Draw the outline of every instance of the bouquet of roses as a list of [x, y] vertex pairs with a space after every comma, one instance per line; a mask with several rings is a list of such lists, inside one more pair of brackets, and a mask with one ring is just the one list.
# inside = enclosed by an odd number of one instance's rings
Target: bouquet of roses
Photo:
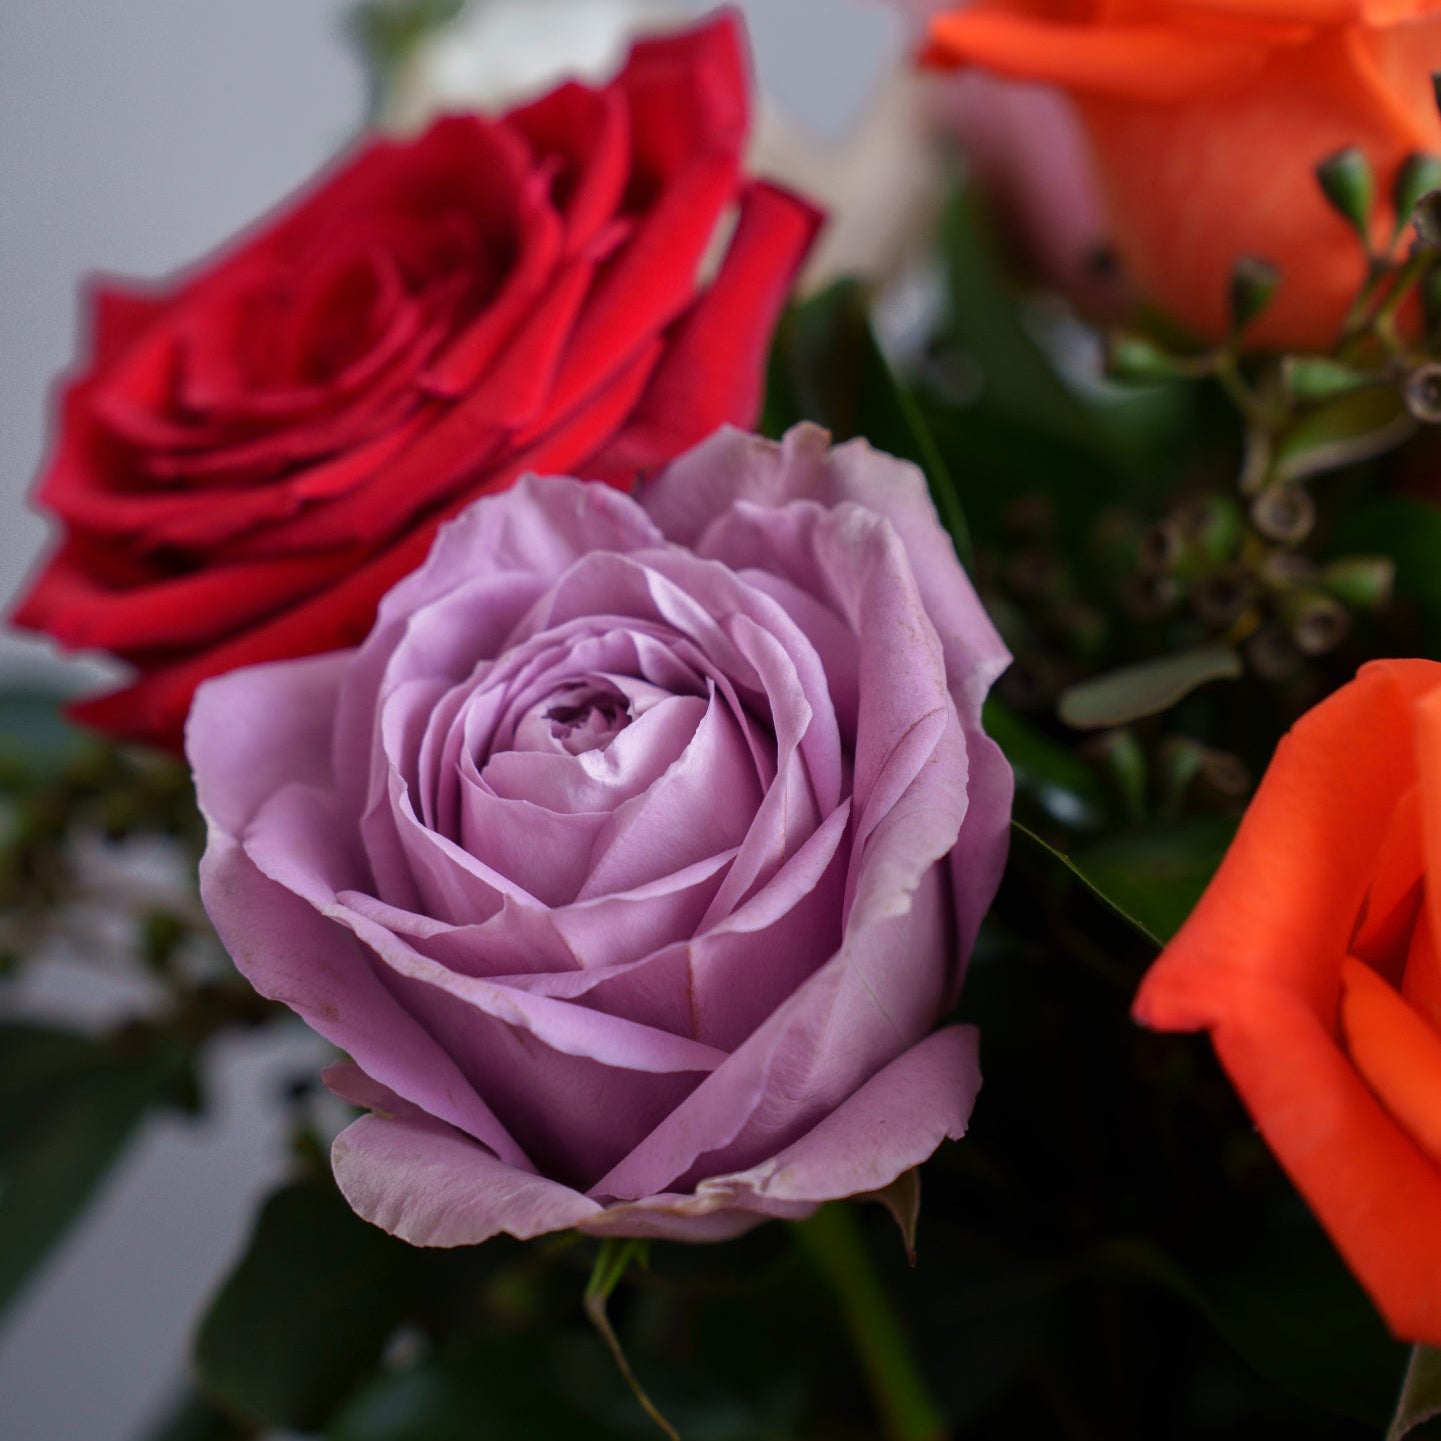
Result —
[[[370, 3], [362, 8], [377, 125], [249, 233], [167, 282], [96, 284], [36, 495], [56, 540], [11, 605], [14, 625], [123, 662], [123, 680], [77, 701], [3, 693], [3, 1000], [93, 908], [96, 871], [149, 846], [89, 950], [148, 975], [153, 1002], [113, 1031], [27, 1014], [0, 1024], [0, 1303], [14, 1298], [150, 1114], [202, 1110], [211, 1048], [242, 1029], [309, 1026], [331, 1055], [283, 1097], [289, 1169], [197, 1328], [190, 1378], [150, 1441], [232, 1441], [282, 1432], [349, 1441], [467, 1438], [1423, 1437], [1441, 1412], [1441, 910], [1441, 443], [1441, 8], [1433, 0], [910, 3], [906, 67], [846, 150], [825, 150], [754, 101], [743, 20], [649, 4]], [[526, 27], [534, 73], [486, 70]]]

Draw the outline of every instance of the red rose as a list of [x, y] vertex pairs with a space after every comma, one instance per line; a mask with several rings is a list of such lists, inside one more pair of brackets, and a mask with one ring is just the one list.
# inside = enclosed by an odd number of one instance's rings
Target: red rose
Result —
[[[97, 291], [92, 361], [65, 392], [58, 443], [37, 495], [65, 524], [65, 539], [21, 601], [14, 619], [71, 647], [109, 650], [137, 668], [128, 687], [77, 707], [77, 718], [114, 735], [176, 745], [197, 683], [241, 665], [349, 646], [368, 631], [378, 598], [425, 555], [440, 521], [527, 471], [566, 473], [626, 486], [726, 422], [754, 422], [772, 323], [818, 222], [807, 204], [740, 174], [748, 123], [747, 71], [740, 22], [725, 15], [688, 32], [638, 43], [620, 77], [602, 90], [572, 84], [500, 118], [451, 116], [409, 144], [374, 138], [257, 232], [164, 291]], [[739, 219], [715, 278], [705, 287], [698, 276], [721, 220], [734, 208]]]

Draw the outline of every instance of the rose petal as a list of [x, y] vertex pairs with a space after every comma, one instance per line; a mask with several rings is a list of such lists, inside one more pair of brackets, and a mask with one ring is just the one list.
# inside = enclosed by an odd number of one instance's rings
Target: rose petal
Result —
[[341, 1193], [359, 1215], [413, 1245], [444, 1247], [476, 1244], [502, 1232], [523, 1240], [573, 1227], [600, 1211], [598, 1204], [560, 1183], [515, 1169], [442, 1123], [423, 1115], [391, 1120], [374, 1114], [360, 1118], [336, 1137], [330, 1158]]

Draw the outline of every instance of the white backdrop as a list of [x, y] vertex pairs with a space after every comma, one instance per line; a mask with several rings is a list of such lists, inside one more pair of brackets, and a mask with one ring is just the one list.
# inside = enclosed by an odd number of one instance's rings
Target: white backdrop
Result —
[[[273, 203], [341, 145], [359, 121], [364, 94], [359, 67], [339, 38], [342, 0], [0, 0], [0, 532], [0, 599], [12, 597], [45, 541], [46, 528], [22, 500], [44, 450], [51, 382], [72, 355], [80, 278], [97, 271], [155, 277], [199, 255]], [[304, 1040], [227, 1043], [212, 1074], [216, 1111], [203, 1127], [167, 1120], [154, 1123], [121, 1166], [98, 1205], [19, 1303], [0, 1335], [0, 1436], [6, 1441], [129, 1441], [183, 1373], [185, 1337], [205, 1297], [241, 1242], [247, 1218], [283, 1162], [271, 1098], [284, 1077], [313, 1063]], [[824, 136], [840, 134], [901, 41], [893, 16], [864, 0], [745, 0], [762, 84], [800, 121]], [[44, 643], [0, 634], [0, 666], [12, 673], [63, 670]], [[55, 977], [33, 1003], [81, 1001], [85, 979]]]

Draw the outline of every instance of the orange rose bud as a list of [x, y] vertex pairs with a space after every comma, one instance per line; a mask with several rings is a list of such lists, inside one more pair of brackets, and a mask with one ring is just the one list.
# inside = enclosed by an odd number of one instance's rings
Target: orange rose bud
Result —
[[1441, 126], [1430, 74], [1441, 69], [1441, 0], [1135, 0], [1121, 7], [1095, 0], [983, 0], [933, 19], [922, 60], [939, 68], [974, 67], [1012, 78], [1052, 84], [1071, 93], [1094, 152], [1115, 243], [1133, 288], [1202, 336], [1220, 340], [1228, 331], [1227, 288], [1234, 264], [1242, 254], [1265, 258], [1283, 274], [1277, 298], [1246, 336], [1253, 346], [1328, 349], [1367, 271], [1363, 247], [1319, 187], [1314, 170], [1323, 160], [1353, 146], [1369, 165], [1384, 201], [1371, 218], [1371, 244], [1384, 251], [1392, 236], [1391, 199], [1400, 169], [1414, 152], [1441, 151]]
[[1404, 660], [1376, 662], [1302, 719], [1282, 741], [1218, 874], [1194, 912], [1146, 977], [1134, 1005], [1135, 1019], [1157, 1030], [1209, 1030], [1219, 1058], [1268, 1143], [1394, 1332], [1403, 1339], [1441, 1346], [1441, 663]]

